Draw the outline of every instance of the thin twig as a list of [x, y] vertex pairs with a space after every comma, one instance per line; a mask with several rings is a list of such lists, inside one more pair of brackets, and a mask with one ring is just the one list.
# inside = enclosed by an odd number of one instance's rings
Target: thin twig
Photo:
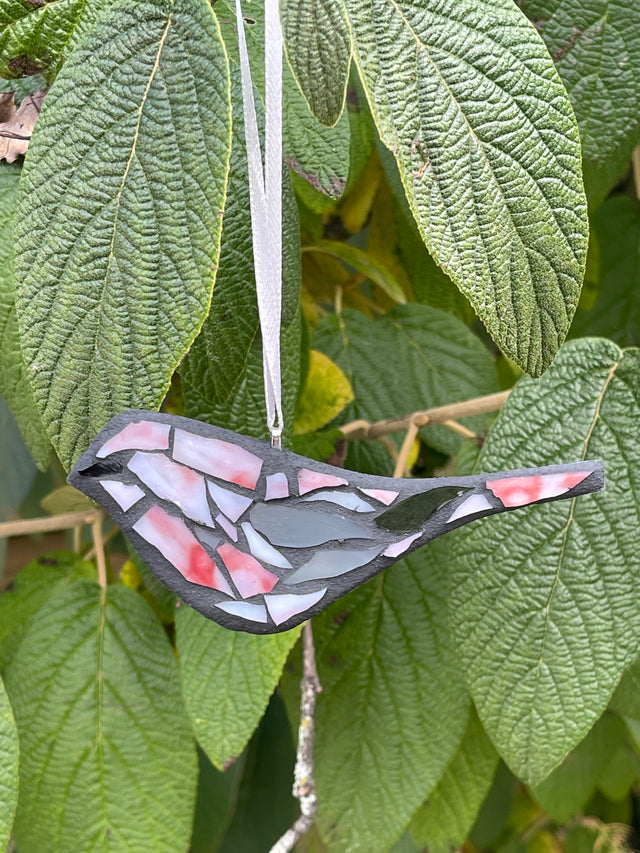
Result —
[[0, 523], [0, 538], [27, 535], [35, 533], [56, 531], [68, 529], [83, 524], [93, 524], [96, 519], [100, 517], [100, 513], [96, 510], [86, 510], [76, 512], [60, 514], [52, 516], [4, 522]]
[[106, 591], [107, 583], [107, 573], [103, 539], [102, 530], [102, 516], [98, 515], [92, 525], [92, 532], [96, 554], [96, 562], [98, 573], [98, 580], [102, 589]]
[[314, 775], [314, 758], [313, 753], [314, 745], [316, 696], [322, 689], [319, 680], [316, 666], [315, 651], [311, 623], [307, 621], [303, 627], [302, 639], [303, 655], [303, 674], [301, 684], [301, 695], [300, 718], [297, 753], [294, 777], [293, 796], [300, 801], [300, 815], [293, 825], [276, 843], [271, 849], [270, 853], [290, 853], [297, 841], [312, 827], [317, 810], [317, 798]]
[[372, 424], [362, 420], [354, 421], [340, 428], [345, 437], [350, 440], [375, 439], [396, 431], [407, 430], [413, 422], [418, 428], [431, 424], [444, 424], [451, 426], [448, 422], [456, 421], [460, 418], [499, 410], [504, 404], [511, 391], [504, 391], [466, 401], [420, 411], [404, 416], [385, 419]]
[[478, 435], [463, 425], [454, 420], [446, 420], [442, 425], [465, 438], [473, 439], [477, 439]]
[[397, 478], [405, 476], [409, 456], [418, 433], [418, 426], [412, 421], [408, 428], [395, 464], [393, 476]]
[[[120, 532], [120, 528], [116, 526], [111, 529], [103, 539], [103, 548], [117, 536]], [[96, 556], [96, 547], [94, 543], [87, 552], [87, 553], [83, 555], [83, 559], [88, 561], [92, 559]]]

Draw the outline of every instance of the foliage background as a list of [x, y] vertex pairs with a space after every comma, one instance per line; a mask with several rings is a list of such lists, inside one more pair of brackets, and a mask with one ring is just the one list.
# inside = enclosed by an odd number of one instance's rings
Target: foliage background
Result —
[[[606, 493], [521, 511], [471, 525], [420, 550], [313, 620], [320, 676], [316, 752], [319, 819], [297, 850], [413, 853], [457, 849], [537, 853], [637, 849], [640, 826], [639, 510], [640, 302], [640, 6], [637, 0], [496, 0], [470, 3], [451, 0], [281, 0], [286, 45], [283, 368], [289, 446], [313, 458], [341, 457], [349, 468], [391, 475], [402, 436], [344, 443], [339, 428], [356, 419], [375, 420], [514, 388], [502, 412], [463, 420], [473, 439], [436, 425], [422, 429], [409, 457], [414, 476], [496, 470], [590, 458], [605, 460]], [[233, 3], [217, 1], [0, 0], [0, 89], [22, 103], [37, 90], [48, 90], [27, 157], [0, 159], [0, 519], [83, 508], [82, 498], [63, 486], [66, 471], [110, 415], [128, 406], [159, 406], [264, 438], [261, 346], [255, 294]], [[110, 850], [263, 853], [297, 817], [291, 793], [300, 675], [299, 631], [266, 638], [227, 632], [172, 599], [106, 519], [110, 585], [101, 591], [89, 540], [34, 558], [0, 595], [0, 844], [23, 852]], [[246, 27], [258, 93], [263, 92], [262, 3], [252, 0]], [[0, 99], [0, 130], [17, 126], [11, 97]]]

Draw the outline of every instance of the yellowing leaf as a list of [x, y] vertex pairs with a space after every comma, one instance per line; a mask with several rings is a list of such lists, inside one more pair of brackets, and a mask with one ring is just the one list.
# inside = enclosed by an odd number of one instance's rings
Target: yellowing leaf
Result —
[[79, 511], [92, 508], [93, 504], [91, 500], [85, 496], [82, 492], [69, 485], [65, 485], [50, 492], [42, 498], [41, 505], [44, 510], [51, 515]]
[[295, 416], [295, 433], [300, 434], [318, 429], [333, 420], [353, 399], [354, 395], [350, 383], [340, 368], [329, 358], [319, 351], [311, 350], [309, 371], [305, 388], [298, 401]]

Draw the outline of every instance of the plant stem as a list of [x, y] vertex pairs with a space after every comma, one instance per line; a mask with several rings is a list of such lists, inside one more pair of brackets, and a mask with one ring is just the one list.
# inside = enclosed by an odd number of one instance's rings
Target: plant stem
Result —
[[393, 432], [408, 429], [412, 423], [418, 428], [431, 424], [443, 424], [459, 432], [466, 429], [460, 424], [452, 425], [460, 418], [496, 411], [502, 407], [510, 394], [510, 390], [504, 391], [466, 401], [446, 405], [412, 413], [408, 415], [386, 419], [373, 423], [362, 420], [354, 421], [340, 428], [345, 437], [350, 440], [375, 439]]
[[297, 842], [312, 826], [317, 810], [317, 796], [314, 775], [314, 757], [313, 752], [314, 744], [316, 696], [321, 689], [316, 666], [315, 651], [311, 623], [307, 621], [303, 627], [302, 639], [303, 657], [303, 674], [301, 684], [301, 699], [298, 743], [293, 790], [294, 797], [299, 800], [301, 814], [290, 829], [281, 837], [271, 849], [270, 853], [289, 853]]
[[96, 519], [100, 517], [100, 513], [96, 510], [86, 510], [44, 517], [4, 522], [0, 523], [0, 538], [5, 538], [36, 533], [63, 530], [85, 524], [93, 524]]

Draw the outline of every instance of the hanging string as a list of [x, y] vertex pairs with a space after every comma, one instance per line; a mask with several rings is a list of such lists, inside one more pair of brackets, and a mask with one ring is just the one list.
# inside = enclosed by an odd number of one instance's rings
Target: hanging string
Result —
[[265, 0], [265, 156], [263, 169], [261, 149], [241, 5], [241, 0], [236, 0], [236, 5], [249, 181], [253, 248], [257, 297], [263, 349], [263, 367], [267, 421], [273, 446], [280, 447], [283, 424], [281, 396], [280, 335], [281, 323], [282, 281], [282, 71], [283, 46], [278, 0]]

